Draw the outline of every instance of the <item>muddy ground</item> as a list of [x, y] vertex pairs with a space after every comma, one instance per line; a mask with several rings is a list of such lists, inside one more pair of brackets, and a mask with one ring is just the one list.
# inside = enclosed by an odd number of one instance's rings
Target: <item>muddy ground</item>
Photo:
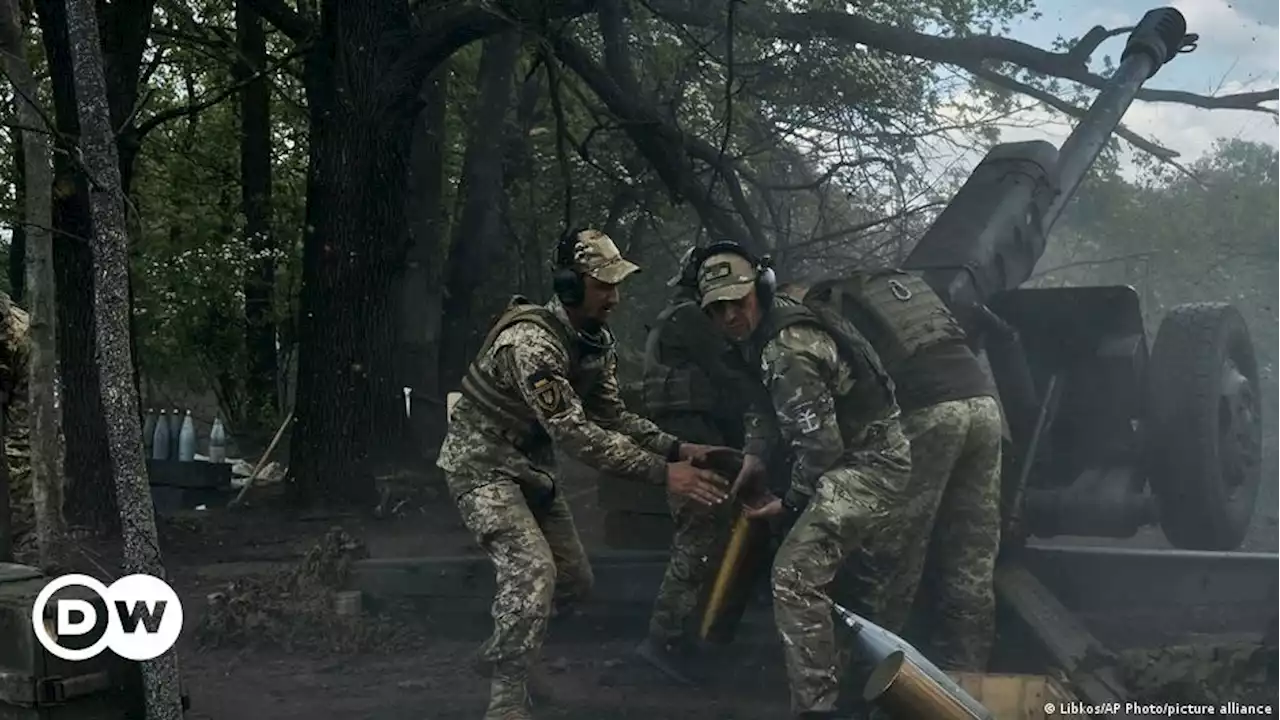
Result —
[[[485, 632], [482, 607], [466, 617], [427, 618], [419, 607], [384, 608], [357, 621], [332, 616], [328, 596], [315, 600], [316, 588], [296, 581], [309, 553], [335, 525], [364, 542], [359, 552], [375, 557], [470, 554], [477, 551], [448, 498], [426, 479], [399, 484], [386, 508], [396, 510], [391, 517], [291, 513], [282, 508], [272, 487], [256, 492], [249, 508], [180, 513], [160, 520], [165, 563], [183, 599], [187, 625], [180, 646], [180, 662], [192, 702], [190, 720], [453, 720], [479, 720], [487, 697], [487, 681], [470, 671], [470, 655]], [[638, 718], [772, 720], [789, 716], [776, 645], [736, 646], [709, 664], [719, 669], [703, 691], [674, 687], [629, 655], [639, 637], [598, 629], [573, 628], [574, 618], [556, 620], [546, 654], [556, 704], [538, 708], [539, 719], [590, 720]], [[1208, 672], [1220, 655], [1139, 659], [1132, 676], [1145, 678], [1155, 694], [1195, 692], [1177, 679], [1189, 672], [1219, 684], [1229, 681]], [[600, 521], [590, 477], [574, 474], [565, 485], [588, 550], [602, 547]], [[1246, 660], [1241, 674], [1260, 678], [1266, 697], [1276, 697], [1273, 649], [1259, 664]], [[1245, 549], [1276, 550], [1274, 510], [1262, 515]], [[209, 620], [227, 616], [226, 599], [240, 597], [236, 633]], [[1157, 547], [1164, 544], [1158, 530], [1119, 544]], [[767, 617], [755, 616], [747, 630], [770, 634]], [[110, 557], [88, 561], [111, 568]], [[220, 604], [211, 612], [210, 597]]]

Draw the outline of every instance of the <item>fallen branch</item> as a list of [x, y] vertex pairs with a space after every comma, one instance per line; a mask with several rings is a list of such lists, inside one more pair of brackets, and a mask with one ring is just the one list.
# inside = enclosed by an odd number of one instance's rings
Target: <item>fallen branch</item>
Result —
[[286, 416], [266, 450], [261, 457], [238, 494], [227, 506], [233, 508], [241, 504], [247, 493], [253, 485], [259, 474], [266, 464], [282, 437], [286, 428], [294, 417], [292, 409]]

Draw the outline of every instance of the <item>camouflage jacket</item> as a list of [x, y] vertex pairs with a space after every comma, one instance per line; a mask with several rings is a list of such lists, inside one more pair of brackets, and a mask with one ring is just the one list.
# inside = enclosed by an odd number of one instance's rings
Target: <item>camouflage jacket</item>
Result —
[[24, 485], [23, 476], [29, 464], [28, 388], [30, 353], [29, 314], [15, 305], [7, 294], [0, 292], [0, 401], [4, 415], [4, 449], [14, 490]]
[[747, 452], [766, 458], [776, 452], [775, 445], [779, 439], [788, 446], [793, 456], [788, 501], [798, 505], [803, 504], [815, 491], [819, 478], [833, 468], [881, 451], [886, 427], [897, 423], [901, 413], [895, 402], [877, 417], [867, 422], [860, 408], [850, 407], [857, 384], [876, 382], [875, 378], [859, 377], [854, 366], [841, 355], [835, 340], [828, 331], [814, 324], [805, 323], [786, 327], [773, 337], [758, 337], [760, 380], [767, 392], [771, 407], [757, 401], [745, 417]]
[[[665, 483], [667, 458], [673, 453], [679, 441], [649, 421], [626, 409], [619, 395], [616, 351], [612, 349], [583, 357], [564, 346], [560, 338], [536, 323], [529, 321], [516, 323], [499, 333], [488, 351], [474, 360], [495, 379], [498, 391], [530, 408], [550, 441], [536, 447], [518, 447], [506, 423], [466, 396], [458, 401], [436, 464], [449, 474], [450, 489], [455, 498], [473, 489], [504, 478], [514, 480], [532, 492], [554, 489], [556, 468], [555, 448], [598, 470], [629, 479], [658, 484]], [[545, 306], [568, 328], [569, 320], [561, 303], [555, 298]], [[576, 389], [570, 379], [585, 376], [592, 380]]]
[[28, 383], [28, 372], [30, 357], [29, 314], [13, 304], [9, 296], [0, 291], [0, 336], [0, 401], [3, 405], [7, 420], [6, 427], [24, 425]]

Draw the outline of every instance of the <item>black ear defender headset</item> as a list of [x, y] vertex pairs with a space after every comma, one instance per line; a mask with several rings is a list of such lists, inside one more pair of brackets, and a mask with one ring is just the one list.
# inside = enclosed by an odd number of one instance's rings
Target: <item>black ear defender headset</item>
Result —
[[585, 294], [585, 283], [581, 275], [574, 269], [576, 248], [579, 236], [590, 228], [581, 227], [563, 233], [558, 240], [552, 266], [552, 281], [553, 291], [562, 304], [567, 307], [575, 307], [582, 304]]
[[[696, 290], [700, 284], [698, 280], [701, 269], [706, 260], [718, 253], [732, 253], [744, 258], [750, 263], [757, 276], [754, 287], [760, 306], [766, 308], [771, 306], [777, 290], [777, 278], [768, 255], [757, 257], [734, 240], [719, 240], [701, 248], [696, 249], [690, 257], [688, 264], [685, 268], [683, 278], [691, 278], [693, 286]], [[699, 289], [699, 303], [701, 300], [701, 293]]]

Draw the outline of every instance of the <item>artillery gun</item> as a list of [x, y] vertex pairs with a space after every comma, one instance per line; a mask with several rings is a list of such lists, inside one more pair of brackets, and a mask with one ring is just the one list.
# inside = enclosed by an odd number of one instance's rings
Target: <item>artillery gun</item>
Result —
[[1053, 227], [1144, 82], [1178, 54], [1194, 49], [1196, 35], [1186, 35], [1186, 21], [1176, 9], [1149, 11], [1130, 36], [1119, 67], [1060, 149], [1042, 140], [994, 146], [910, 254], [902, 269], [920, 273], [971, 333], [981, 333], [1010, 430], [1004, 476], [1007, 519], [1020, 519], [1023, 530], [1037, 536], [1133, 537], [1141, 527], [1158, 523], [1169, 541], [1180, 549], [1232, 551], [1240, 546], [1252, 518], [1261, 479], [1262, 419], [1257, 361], [1246, 324], [1234, 306], [1216, 303], [1180, 305], [1167, 312], [1149, 350], [1138, 294], [1129, 286], [1023, 288], [1045, 250]]

